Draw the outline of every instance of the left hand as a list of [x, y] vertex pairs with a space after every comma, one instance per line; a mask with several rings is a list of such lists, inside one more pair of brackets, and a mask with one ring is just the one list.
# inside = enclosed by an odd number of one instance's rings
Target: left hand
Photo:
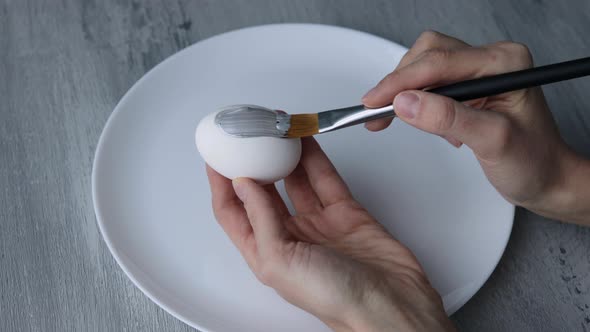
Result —
[[214, 212], [219, 223], [239, 250], [251, 269], [260, 281], [273, 288], [289, 302], [313, 314], [336, 331], [443, 331], [454, 330], [444, 310], [440, 297], [430, 284], [414, 255], [403, 245], [392, 237], [354, 198], [332, 164], [313, 138], [303, 139], [303, 154], [299, 167], [285, 180], [286, 190], [298, 214], [291, 216], [274, 185], [260, 186], [250, 179], [240, 178], [231, 182], [207, 166], [212, 193]]

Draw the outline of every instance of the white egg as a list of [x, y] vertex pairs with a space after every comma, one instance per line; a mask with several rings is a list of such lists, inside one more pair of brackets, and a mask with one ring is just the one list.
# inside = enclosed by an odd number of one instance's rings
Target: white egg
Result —
[[292, 172], [298, 164], [301, 154], [301, 144], [300, 139], [292, 139], [268, 137], [253, 137], [243, 138], [230, 135], [223, 131], [215, 122], [216, 112], [205, 116], [197, 126], [195, 137], [198, 151], [207, 164], [220, 174], [230, 179], [241, 177], [251, 178], [261, 184], [272, 183], [284, 178]]

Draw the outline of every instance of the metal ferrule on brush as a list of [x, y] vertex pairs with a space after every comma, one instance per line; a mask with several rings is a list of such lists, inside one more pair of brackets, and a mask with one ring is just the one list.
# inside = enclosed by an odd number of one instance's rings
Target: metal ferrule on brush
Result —
[[395, 116], [392, 105], [380, 108], [366, 108], [362, 105], [322, 112], [315, 114], [299, 114], [291, 115], [279, 110], [273, 110], [259, 106], [251, 105], [234, 105], [221, 110], [215, 117], [215, 123], [228, 134], [239, 137], [257, 137], [261, 136], [280, 137], [302, 137], [331, 131], [382, 118]]
[[359, 105], [346, 108], [331, 110], [318, 113], [319, 129], [319, 133], [324, 133], [366, 122], [382, 118], [391, 117], [395, 116], [392, 105], [379, 108], [367, 108], [363, 105]]

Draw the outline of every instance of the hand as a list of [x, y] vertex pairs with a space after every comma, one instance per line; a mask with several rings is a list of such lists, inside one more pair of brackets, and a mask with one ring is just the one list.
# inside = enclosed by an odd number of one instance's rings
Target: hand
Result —
[[[501, 42], [479, 47], [472, 47], [462, 41], [439, 33], [429, 31], [422, 34], [403, 58], [396, 69], [385, 78], [362, 99], [367, 107], [378, 107], [393, 102], [396, 115], [402, 120], [415, 127], [442, 137], [458, 148], [463, 142], [472, 149], [489, 180], [502, 195], [513, 204], [523, 206], [543, 215], [576, 222], [590, 224], [590, 192], [588, 181], [590, 177], [590, 168], [588, 161], [574, 154], [561, 139], [542, 92], [540, 88], [526, 89], [462, 103], [417, 89], [439, 86], [458, 81], [529, 68], [534, 64], [528, 49], [519, 43]], [[385, 128], [392, 122], [388, 120], [377, 120], [366, 125], [369, 130], [377, 131]]]
[[274, 185], [262, 187], [251, 180], [243, 178], [231, 182], [208, 167], [207, 171], [210, 182], [216, 218], [260, 281], [273, 288], [286, 300], [316, 316], [336, 331], [447, 331], [453, 328], [444, 311], [440, 297], [430, 285], [421, 267], [411, 252], [388, 233], [353, 197], [334, 167], [313, 138], [303, 139], [303, 152], [300, 166], [285, 180], [286, 190], [298, 214], [291, 216]]

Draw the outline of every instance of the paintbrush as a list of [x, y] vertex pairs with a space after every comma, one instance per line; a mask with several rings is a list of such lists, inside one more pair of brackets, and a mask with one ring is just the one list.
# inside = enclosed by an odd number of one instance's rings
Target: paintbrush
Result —
[[[289, 114], [280, 110], [274, 110], [255, 105], [234, 105], [223, 108], [216, 116], [215, 121], [227, 134], [242, 137], [270, 136], [274, 137], [293, 138], [311, 136], [343, 128], [381, 118], [394, 117], [395, 113], [392, 105], [379, 108], [367, 108], [361, 105], [309, 114]], [[590, 75], [590, 57], [580, 59], [543, 66], [486, 77], [464, 81], [432, 89], [427, 91], [452, 98], [458, 101], [466, 101], [496, 95], [503, 93], [552, 83]]]

